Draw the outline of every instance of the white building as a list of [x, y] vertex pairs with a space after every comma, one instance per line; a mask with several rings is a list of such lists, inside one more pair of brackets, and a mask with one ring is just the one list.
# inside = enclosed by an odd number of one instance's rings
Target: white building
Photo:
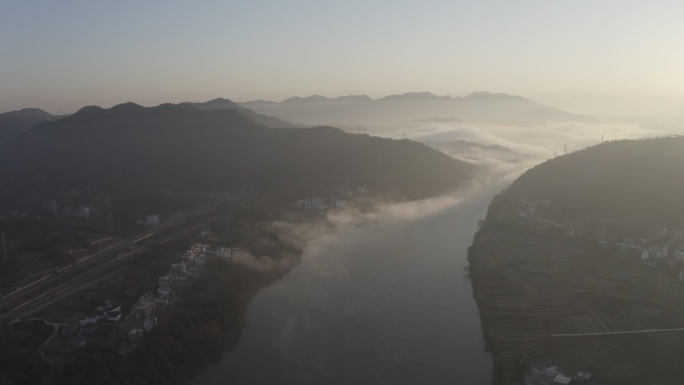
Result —
[[132, 353], [135, 349], [136, 345], [134, 343], [130, 342], [125, 342], [121, 344], [120, 344], [117, 350], [119, 355], [128, 355]]
[[82, 326], [89, 325], [93, 325], [98, 323], [101, 317], [100, 315], [91, 315], [89, 316], [88, 316], [83, 319], [79, 320], [80, 325]]
[[76, 215], [82, 217], [86, 218], [90, 218], [90, 208], [87, 206], [80, 206], [76, 211]]
[[187, 260], [189, 261], [193, 261], [198, 254], [198, 252], [192, 249], [187, 251], [182, 255], [182, 258]]
[[196, 244], [192, 245], [190, 250], [195, 253], [205, 253], [207, 248], [210, 245], [206, 244]]
[[159, 215], [155, 214], [151, 214], [147, 216], [146, 220], [146, 224], [149, 225], [155, 225], [159, 224]]
[[110, 321], [117, 322], [121, 319], [121, 312], [119, 311], [112, 311], [110, 312], [105, 312], [104, 315], [105, 318]]
[[179, 262], [181, 263], [173, 263], [171, 266], [172, 269], [174, 273], [175, 273], [178, 275], [185, 275], [186, 265], [184, 261]]
[[144, 331], [146, 332], [150, 332], [157, 324], [157, 318], [154, 316], [149, 316], [144, 319]]
[[675, 251], [673, 255], [674, 259], [677, 261], [684, 261], [684, 252], [680, 251]]
[[87, 340], [85, 336], [77, 336], [73, 341], [74, 348], [75, 347], [82, 347], [86, 346]]
[[239, 250], [238, 248], [221, 247], [221, 248], [218, 249], [216, 253], [217, 256], [223, 258], [231, 258], [232, 256], [232, 251]]
[[144, 334], [142, 329], [131, 329], [128, 334], [129, 340], [131, 342], [135, 344], [140, 343], [142, 342], [144, 338]]

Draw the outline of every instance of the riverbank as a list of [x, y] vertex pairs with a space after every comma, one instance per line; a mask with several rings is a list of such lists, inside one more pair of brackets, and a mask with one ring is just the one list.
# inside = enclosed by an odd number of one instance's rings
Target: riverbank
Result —
[[650, 383], [659, 379], [663, 384], [678, 383], [684, 377], [679, 346], [684, 342], [684, 333], [673, 331], [659, 333], [623, 334], [618, 332], [648, 329], [674, 329], [682, 320], [681, 304], [684, 299], [682, 288], [673, 284], [672, 277], [662, 271], [612, 254], [597, 241], [562, 237], [551, 224], [543, 232], [538, 222], [490, 212], [489, 216], [477, 234], [469, 251], [470, 273], [487, 346], [492, 354], [495, 370], [495, 384], [508, 385], [521, 383], [523, 376], [536, 369], [553, 368], [571, 378], [578, 377], [580, 372], [587, 372], [600, 379], [603, 385], [628, 385]]
[[419, 383], [440, 384], [490, 384], [492, 376], [491, 356], [483, 348], [480, 324], [470, 282], [462, 277], [467, 264], [466, 253], [479, 220], [483, 217], [490, 197], [480, 193], [464, 200], [446, 199], [388, 205], [373, 213], [330, 218], [337, 226], [313, 239], [305, 247], [301, 263], [282, 279], [257, 295], [248, 310], [248, 327], [243, 335], [238, 348], [194, 381], [192, 385], [210, 385], [218, 383], [261, 384], [280, 383], [373, 384], [413, 385]]

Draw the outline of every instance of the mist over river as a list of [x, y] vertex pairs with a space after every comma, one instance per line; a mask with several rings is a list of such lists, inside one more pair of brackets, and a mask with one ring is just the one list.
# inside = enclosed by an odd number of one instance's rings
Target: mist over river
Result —
[[260, 292], [251, 304], [247, 316], [247, 326], [236, 349], [223, 357], [222, 361], [196, 378], [192, 385], [234, 384], [490, 384], [492, 380], [492, 357], [485, 351], [480, 321], [470, 282], [466, 277], [467, 253], [479, 220], [484, 218], [490, 199], [508, 183], [500, 180], [489, 187], [471, 190], [465, 198], [444, 197], [426, 201], [388, 205], [371, 214], [339, 214], [330, 216], [329, 220], [336, 224], [335, 229], [312, 237], [304, 251], [302, 262], [280, 281]]

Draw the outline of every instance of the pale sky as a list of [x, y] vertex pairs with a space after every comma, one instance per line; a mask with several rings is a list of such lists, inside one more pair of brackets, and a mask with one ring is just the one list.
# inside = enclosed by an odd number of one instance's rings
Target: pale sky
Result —
[[110, 106], [127, 101], [153, 106], [164, 102], [203, 101], [223, 96], [239, 102], [254, 99], [281, 100], [290, 96], [318, 94], [333, 96], [361, 92], [374, 97], [412, 91], [430, 91], [437, 94], [461, 95], [480, 90], [526, 95], [587, 93], [605, 94], [684, 95], [684, 1], [581, 0], [417, 1], [188, 1], [78, 1], [0, 0], [0, 112], [34, 106], [52, 113], [70, 113], [85, 105]]

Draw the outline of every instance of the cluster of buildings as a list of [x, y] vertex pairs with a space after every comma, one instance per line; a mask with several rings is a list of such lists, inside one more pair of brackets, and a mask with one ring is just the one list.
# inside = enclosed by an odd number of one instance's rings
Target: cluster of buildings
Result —
[[328, 205], [324, 204], [327, 202], [323, 198], [319, 197], [310, 198], [306, 197], [307, 198], [297, 200], [296, 205], [298, 208], [324, 210], [328, 209]]
[[119, 354], [124, 355], [130, 354], [144, 339], [144, 332], [150, 332], [157, 324], [157, 312], [160, 306], [172, 304], [185, 289], [189, 286], [191, 278], [199, 276], [203, 272], [207, 249], [209, 245], [203, 244], [194, 244], [177, 260], [172, 263], [168, 274], [158, 277], [156, 290], [145, 294], [139, 298], [134, 308], [133, 315], [139, 319], [143, 319], [143, 329], [130, 329], [128, 341], [123, 342], [118, 349]]
[[231, 258], [232, 256], [232, 251], [239, 250], [239, 248], [219, 247], [216, 252], [216, 256], [222, 258]]
[[[589, 231], [581, 231], [567, 228], [563, 234], [567, 237], [588, 237], [596, 240], [605, 247], [613, 245], [619, 254], [625, 258], [638, 260], [652, 267], [667, 266], [680, 269], [680, 280], [684, 282], [684, 229], [672, 229], [665, 227], [649, 232], [641, 237], [629, 237], [617, 240], [619, 232], [605, 224], [594, 224]], [[530, 218], [551, 207], [551, 200], [532, 200], [522, 196], [515, 210], [518, 216], [524, 218]]]
[[524, 380], [525, 385], [584, 385], [586, 384], [599, 385], [598, 380], [591, 372], [585, 371], [578, 371], [576, 374], [570, 375], [566, 373], [562, 373], [556, 366], [545, 367], [537, 364], [532, 364], [525, 375]]
[[521, 197], [516, 210], [518, 216], [523, 218], [527, 217], [531, 217], [535, 215], [535, 213], [541, 209], [547, 209], [551, 207], [551, 200], [533, 200], [526, 197]]
[[[177, 260], [172, 263], [168, 273], [158, 278], [155, 291], [147, 293], [140, 297], [133, 307], [131, 314], [132, 318], [127, 318], [125, 323], [129, 328], [132, 324], [137, 325], [128, 331], [128, 338], [119, 345], [118, 353], [122, 355], [130, 354], [134, 350], [143, 342], [145, 333], [149, 333], [157, 324], [157, 313], [161, 306], [172, 304], [190, 284], [191, 279], [200, 275], [203, 271], [208, 245], [204, 244], [194, 244]], [[61, 336], [72, 337], [71, 348], [78, 348], [86, 346], [90, 336], [94, 335], [104, 321], [119, 323], [123, 318], [121, 301], [113, 297], [106, 300], [92, 312], [79, 319], [78, 323], [61, 326]]]
[[[81, 348], [86, 346], [90, 337], [94, 335], [103, 322], [107, 321], [117, 323], [121, 320], [122, 316], [121, 302], [113, 297], [106, 300], [103, 304], [96, 307], [96, 311], [81, 318], [77, 324], [70, 324], [62, 326], [60, 333], [62, 336], [73, 337], [72, 344], [72, 348]], [[144, 332], [150, 332], [157, 324], [157, 319], [154, 314], [150, 314], [143, 319], [143, 328], [134, 328], [128, 331], [128, 339], [120, 344], [118, 348], [118, 353], [123, 355], [128, 354], [141, 344], [144, 338]]]
[[296, 207], [303, 209], [326, 210], [332, 206], [341, 209], [346, 209], [349, 204], [349, 200], [359, 196], [367, 194], [369, 192], [365, 187], [359, 186], [352, 190], [338, 190], [338, 197], [329, 198], [325, 199], [321, 197], [315, 197], [311, 198], [307, 197], [296, 200]]
[[102, 321], [108, 321], [118, 323], [122, 317], [121, 302], [114, 297], [104, 300], [103, 304], [96, 306], [94, 311], [79, 319], [77, 323], [63, 325], [60, 330], [60, 336], [73, 337], [71, 348], [77, 348], [86, 346], [89, 337], [95, 334]]
[[189, 284], [189, 279], [199, 275], [203, 272], [204, 264], [206, 260], [206, 250], [209, 245], [203, 244], [194, 244], [183, 254], [181, 258], [173, 262], [168, 273], [158, 278], [156, 291], [148, 293], [139, 298], [135, 313], [141, 318], [146, 317], [154, 313], [157, 304], [161, 304], [165, 305], [173, 303], [178, 293], [186, 288]]
[[42, 205], [43, 209], [51, 216], [58, 217], [56, 216], [79, 217], [89, 219], [111, 219], [111, 198], [106, 198], [102, 199], [98, 198], [89, 203], [69, 204], [61, 204], [56, 200], [51, 200], [43, 202]]
[[137, 220], [137, 224], [149, 226], [155, 226], [159, 224], [160, 223], [160, 219], [158, 214], [150, 214], [143, 218]]
[[[663, 261], [674, 267], [684, 261], [684, 230], [680, 229], [671, 229], [664, 227], [658, 230], [650, 232], [643, 238], [632, 237], [623, 239], [616, 243], [615, 246], [620, 254], [625, 257], [637, 257], [643, 262], [650, 265], [656, 265], [659, 261]], [[684, 270], [681, 274], [684, 280]]]

